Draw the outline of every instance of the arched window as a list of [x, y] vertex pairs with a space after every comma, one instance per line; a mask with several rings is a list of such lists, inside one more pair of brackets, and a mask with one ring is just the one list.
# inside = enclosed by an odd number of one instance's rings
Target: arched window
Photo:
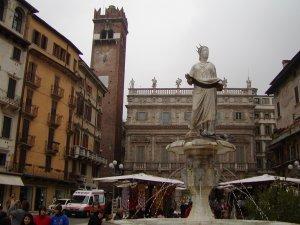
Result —
[[106, 30], [102, 30], [101, 33], [101, 37], [99, 38], [104, 39], [108, 38], [106, 37], [107, 35], [107, 31]]
[[108, 30], [108, 39], [112, 39], [113, 37], [113, 33], [114, 33], [112, 29]]
[[20, 32], [21, 32], [23, 18], [23, 14], [20, 8], [16, 8], [15, 11], [13, 21], [12, 28], [17, 31]]
[[5, 1], [4, 0], [0, 0], [0, 20], [1, 22], [4, 18], [5, 3]]

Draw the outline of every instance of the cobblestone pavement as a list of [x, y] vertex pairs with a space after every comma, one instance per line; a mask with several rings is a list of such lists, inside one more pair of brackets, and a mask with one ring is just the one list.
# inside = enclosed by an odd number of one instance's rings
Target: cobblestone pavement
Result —
[[87, 225], [88, 223], [88, 218], [75, 218], [71, 217], [71, 219], [69, 216], [70, 225]]

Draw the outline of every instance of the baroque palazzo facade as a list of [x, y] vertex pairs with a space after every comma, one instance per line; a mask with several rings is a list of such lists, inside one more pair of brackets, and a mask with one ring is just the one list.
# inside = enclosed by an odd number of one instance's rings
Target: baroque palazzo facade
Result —
[[[133, 82], [129, 89], [127, 108], [126, 134], [125, 141], [125, 172], [130, 173], [145, 172], [151, 174], [168, 177], [175, 177], [180, 178], [180, 169], [184, 167], [185, 158], [166, 151], [166, 146], [176, 140], [184, 138], [188, 130], [188, 125], [191, 117], [192, 99], [192, 88], [180, 88], [180, 83], [177, 83], [177, 88], [156, 88], [156, 82], [152, 88], [134, 88]], [[220, 178], [223, 180], [237, 176], [242, 177], [262, 172], [266, 172], [266, 163], [265, 152], [266, 146], [271, 139], [271, 135], [275, 125], [273, 98], [265, 95], [258, 95], [256, 88], [251, 87], [251, 81], [248, 79], [246, 88], [228, 88], [226, 79], [223, 80], [224, 90], [218, 93], [217, 103], [218, 104], [216, 133], [229, 134], [231, 137], [231, 142], [236, 145], [236, 152], [216, 157], [215, 166], [220, 172]]]

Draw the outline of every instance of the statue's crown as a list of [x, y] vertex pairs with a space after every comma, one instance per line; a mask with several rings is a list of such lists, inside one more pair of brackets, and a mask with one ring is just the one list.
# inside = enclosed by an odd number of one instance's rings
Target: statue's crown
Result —
[[198, 46], [196, 46], [198, 54], [200, 54], [201, 50], [205, 48], [209, 48], [207, 46], [203, 46], [199, 44], [199, 48]]

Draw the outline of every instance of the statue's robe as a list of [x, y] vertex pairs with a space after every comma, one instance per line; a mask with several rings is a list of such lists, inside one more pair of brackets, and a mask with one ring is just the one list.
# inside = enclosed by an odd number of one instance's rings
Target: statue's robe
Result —
[[[190, 128], [198, 130], [204, 126], [201, 126], [207, 123], [214, 122], [216, 119], [217, 92], [216, 88], [202, 88], [194, 84], [193, 96], [192, 113]], [[215, 66], [209, 62], [199, 62], [192, 67], [190, 73], [189, 72], [190, 77], [203, 84], [207, 84], [209, 85], [214, 84], [222, 80], [217, 78]]]

